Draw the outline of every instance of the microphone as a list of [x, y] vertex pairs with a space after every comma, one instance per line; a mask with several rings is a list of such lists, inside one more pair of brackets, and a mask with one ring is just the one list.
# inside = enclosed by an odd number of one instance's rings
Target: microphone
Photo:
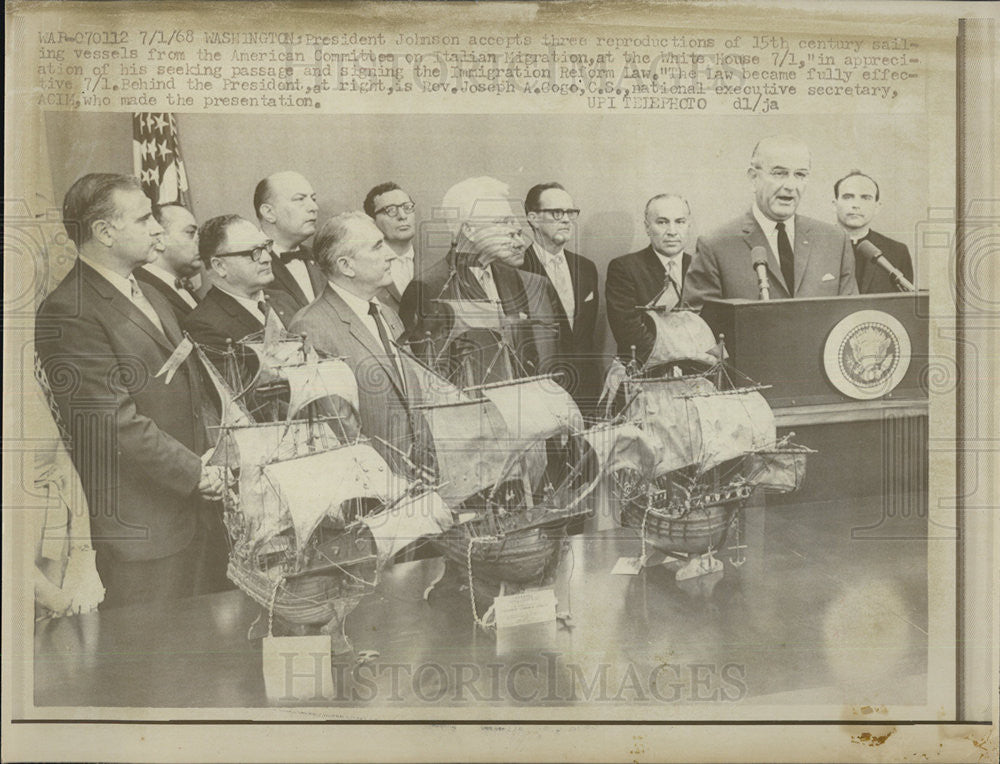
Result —
[[901, 291], [911, 292], [915, 291], [914, 285], [894, 266], [885, 258], [881, 250], [870, 242], [866, 240], [859, 243], [856, 251], [871, 263], [876, 264], [888, 273], [895, 286]]
[[763, 301], [769, 301], [770, 297], [769, 292], [769, 284], [766, 271], [767, 265], [767, 250], [761, 246], [754, 246], [751, 251], [752, 264], [758, 278], [759, 299]]

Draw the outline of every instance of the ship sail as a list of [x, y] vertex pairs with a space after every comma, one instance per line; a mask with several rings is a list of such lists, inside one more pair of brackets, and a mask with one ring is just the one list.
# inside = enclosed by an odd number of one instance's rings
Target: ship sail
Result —
[[508, 442], [511, 450], [523, 448], [529, 444], [549, 438], [578, 432], [583, 429], [583, 421], [577, 405], [565, 390], [555, 382], [551, 375], [512, 380], [508, 382], [488, 385], [479, 388], [484, 396], [495, 404], [506, 425]]
[[702, 472], [731, 459], [774, 446], [776, 432], [773, 414], [763, 396], [751, 389], [720, 392], [704, 377], [684, 377], [642, 381], [642, 394], [636, 400], [639, 418], [647, 432], [653, 436], [660, 450], [660, 459], [653, 473], [658, 476], [686, 467], [697, 466]]
[[652, 319], [655, 329], [655, 343], [645, 364], [646, 368], [666, 363], [677, 363], [694, 361], [713, 366], [719, 359], [709, 352], [716, 347], [716, 341], [709, 326], [701, 317], [692, 311], [684, 310], [673, 311], [647, 310], [646, 314]]
[[407, 350], [400, 348], [398, 352], [398, 356], [406, 371], [408, 378], [416, 379], [418, 390], [412, 391], [418, 394], [415, 404], [423, 406], [440, 406], [472, 402], [474, 399], [464, 393], [455, 385], [420, 362]]
[[392, 473], [385, 461], [370, 445], [356, 444], [269, 464], [263, 467], [263, 475], [280, 500], [281, 511], [289, 516], [301, 549], [324, 516], [329, 515], [342, 521], [341, 504], [347, 500], [357, 498], [372, 498], [387, 502], [403, 493], [408, 487], [408, 483]]
[[407, 496], [389, 506], [384, 510], [364, 517], [362, 521], [370, 530], [375, 540], [379, 565], [383, 565], [404, 547], [422, 537], [436, 535], [448, 530], [454, 523], [452, 512], [437, 492], [427, 491], [414, 496]]
[[238, 400], [232, 390], [219, 373], [214, 364], [209, 361], [200, 347], [195, 346], [198, 358], [202, 366], [213, 385], [220, 399], [221, 420], [220, 424], [224, 427], [232, 425], [246, 425], [253, 422], [251, 415], [242, 402]]
[[306, 405], [330, 396], [338, 396], [348, 401], [357, 412], [360, 408], [356, 377], [345, 362], [335, 358], [320, 360], [313, 357], [305, 364], [282, 366], [278, 368], [278, 373], [288, 381], [290, 389], [288, 419], [294, 418]]
[[654, 478], [654, 470], [659, 460], [658, 448], [655, 440], [632, 422], [598, 425], [585, 431], [583, 435], [593, 450], [598, 460], [599, 467], [598, 474], [609, 473], [624, 469], [634, 470], [647, 479]]

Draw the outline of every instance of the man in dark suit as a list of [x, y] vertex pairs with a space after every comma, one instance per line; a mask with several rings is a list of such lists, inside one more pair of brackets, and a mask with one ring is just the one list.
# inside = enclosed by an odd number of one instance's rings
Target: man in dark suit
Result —
[[406, 473], [406, 462], [398, 455], [410, 453], [420, 419], [411, 415], [407, 396], [418, 390], [418, 382], [409, 375], [400, 360], [394, 341], [404, 329], [396, 313], [379, 302], [376, 295], [391, 279], [390, 261], [394, 255], [379, 230], [364, 213], [354, 212], [337, 215], [325, 222], [315, 237], [316, 261], [330, 280], [318, 298], [294, 317], [289, 330], [306, 335], [317, 350], [343, 357], [358, 381], [361, 432], [373, 439], [373, 445], [394, 468]]
[[285, 311], [288, 300], [274, 299], [274, 307], [287, 326], [294, 312], [308, 304], [323, 291], [326, 282], [322, 272], [314, 262], [311, 251], [304, 242], [315, 233], [318, 210], [315, 192], [307, 179], [297, 172], [283, 171], [272, 174], [258, 183], [254, 193], [254, 209], [262, 230], [274, 243], [274, 250], [278, 255], [272, 262], [274, 280], [267, 290], [269, 295], [287, 294], [296, 308], [290, 312]]
[[631, 360], [633, 345], [638, 363], [644, 363], [654, 346], [655, 331], [651, 323], [639, 306], [657, 304], [669, 310], [683, 300], [685, 278], [692, 258], [684, 251], [690, 224], [690, 206], [684, 198], [675, 194], [660, 194], [647, 201], [644, 214], [646, 231], [651, 244], [642, 250], [615, 258], [609, 264], [605, 283], [608, 320], [617, 344], [617, 354], [626, 361]]
[[144, 265], [134, 271], [136, 279], [155, 288], [168, 300], [179, 322], [196, 307], [198, 298], [192, 280], [202, 274], [202, 264], [198, 254], [198, 227], [194, 217], [186, 208], [178, 204], [153, 205], [153, 215], [164, 231], [162, 238], [163, 248], [153, 262]]
[[762, 247], [766, 253], [770, 298], [775, 299], [794, 297], [830, 297], [857, 293], [853, 253], [846, 235], [839, 228], [795, 213], [809, 180], [811, 161], [808, 147], [795, 137], [775, 136], [762, 139], [754, 149], [747, 173], [754, 191], [754, 204], [749, 212], [697, 241], [695, 256], [687, 275], [686, 299], [694, 307], [701, 307], [705, 298], [730, 298], [759, 299], [758, 277], [754, 270], [751, 253], [755, 247]]
[[380, 301], [398, 313], [402, 294], [412, 279], [415, 271], [415, 252], [413, 242], [416, 233], [415, 216], [415, 205], [408, 193], [393, 182], [386, 182], [376, 186], [369, 191], [363, 203], [363, 208], [385, 237], [385, 241], [395, 255], [390, 264], [392, 278], [389, 284], [381, 289], [378, 295]]
[[868, 241], [880, 250], [887, 260], [901, 272], [909, 282], [913, 283], [913, 264], [906, 245], [870, 229], [870, 223], [881, 207], [879, 186], [874, 179], [858, 170], [852, 170], [849, 174], [836, 182], [834, 186], [834, 205], [839, 223], [850, 239], [855, 253], [855, 268], [860, 294], [898, 292], [887, 272], [856, 252], [861, 241]]
[[[267, 237], [250, 221], [235, 215], [222, 215], [207, 221], [202, 229], [199, 250], [212, 284], [204, 299], [183, 321], [183, 327], [198, 343], [221, 349], [263, 328], [271, 304], [265, 299], [264, 289], [275, 280], [272, 271], [273, 251]], [[277, 302], [284, 299], [286, 312], [294, 307], [288, 296], [283, 294], [276, 297]]]
[[[520, 269], [527, 243], [509, 200], [508, 185], [490, 177], [479, 177], [459, 182], [446, 193], [441, 207], [454, 213], [449, 219], [453, 244], [446, 258], [429, 268], [421, 268], [402, 296], [400, 314], [413, 351], [427, 360], [438, 358], [438, 369], [462, 384], [477, 384], [558, 370], [559, 326], [552, 318], [558, 314], [557, 298], [547, 279]], [[508, 339], [513, 345], [512, 369], [497, 357], [497, 334], [491, 328], [478, 328], [473, 325], [491, 317], [498, 308], [514, 324]], [[471, 324], [460, 340], [445, 347], [458, 321]], [[453, 314], [456, 309], [470, 311], [466, 316]]]
[[222, 469], [203, 465], [202, 455], [209, 446], [205, 418], [211, 414], [194, 357], [182, 361], [169, 385], [158, 372], [183, 338], [169, 303], [153, 288], [141, 286], [132, 271], [158, 257], [162, 228], [152, 215], [150, 203], [135, 178], [110, 174], [89, 174], [77, 180], [65, 195], [63, 215], [67, 231], [81, 256], [68, 275], [40, 306], [36, 324], [36, 348], [71, 436], [70, 449], [90, 506], [97, 567], [108, 592], [102, 607], [158, 602], [189, 596], [199, 591], [206, 564], [216, 573], [226, 560], [206, 558], [210, 528], [221, 529], [219, 508], [204, 501], [221, 497]]
[[595, 332], [599, 301], [598, 277], [595, 264], [589, 259], [564, 248], [571, 238], [579, 213], [570, 194], [557, 182], [537, 184], [528, 191], [525, 201], [527, 218], [534, 239], [526, 249], [521, 269], [547, 279], [557, 298], [555, 319], [560, 329], [559, 361], [567, 388], [582, 408], [589, 412], [600, 392], [600, 360], [595, 350]]

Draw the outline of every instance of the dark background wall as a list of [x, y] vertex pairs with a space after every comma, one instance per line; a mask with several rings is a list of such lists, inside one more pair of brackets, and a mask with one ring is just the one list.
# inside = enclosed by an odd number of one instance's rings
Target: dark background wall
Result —
[[[252, 194], [256, 181], [275, 170], [296, 169], [310, 179], [319, 197], [320, 220], [346, 209], [359, 209], [369, 187], [392, 179], [407, 189], [418, 204], [418, 223], [425, 224], [423, 255], [434, 260], [443, 255], [437, 225], [427, 225], [448, 186], [469, 176], [492, 175], [510, 184], [512, 195], [519, 200], [537, 182], [557, 180], [565, 185], [582, 211], [572, 248], [595, 260], [602, 278], [610, 258], [646, 246], [641, 212], [648, 197], [666, 191], [680, 192], [691, 201], [694, 223], [688, 249], [693, 252], [694, 238], [750, 208], [751, 192], [744, 173], [754, 144], [762, 136], [779, 132], [800, 135], [810, 144], [813, 157], [812, 177], [799, 212], [834, 223], [832, 182], [856, 166], [879, 180], [884, 206], [873, 227], [914, 247], [914, 226], [926, 216], [928, 192], [926, 123], [921, 119], [888, 115], [676, 116], [656, 114], [404, 115], [369, 114], [304, 116], [179, 114], [177, 121], [194, 214], [201, 220], [231, 211], [253, 219]], [[56, 199], [83, 173], [97, 171], [132, 172], [131, 123], [130, 114], [52, 112], [45, 118]], [[606, 348], [611, 349], [610, 333], [602, 319]]]

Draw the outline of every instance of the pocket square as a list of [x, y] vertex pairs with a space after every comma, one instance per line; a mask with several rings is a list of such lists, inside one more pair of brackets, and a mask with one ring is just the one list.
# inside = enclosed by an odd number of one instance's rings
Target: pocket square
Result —
[[585, 297], [584, 302], [588, 302], [593, 300], [594, 298], [594, 294], [593, 292], [589, 292], [587, 296]]
[[821, 281], [823, 282], [830, 281], [835, 279], [835, 276], [831, 273], [827, 273], [822, 277]]

